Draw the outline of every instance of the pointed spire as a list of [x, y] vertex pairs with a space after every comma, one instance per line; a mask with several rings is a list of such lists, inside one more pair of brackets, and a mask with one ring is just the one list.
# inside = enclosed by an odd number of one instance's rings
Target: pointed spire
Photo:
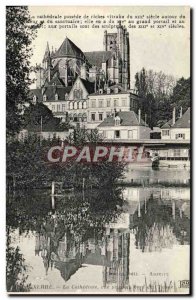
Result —
[[54, 47], [52, 45], [51, 52], [51, 57], [55, 56], [54, 55]]
[[50, 57], [50, 53], [48, 40], [47, 43], [46, 48], [43, 60], [43, 62], [47, 61], [48, 57]]
[[46, 52], [49, 53], [50, 52], [49, 47], [49, 42], [47, 41], [46, 49], [45, 54]]

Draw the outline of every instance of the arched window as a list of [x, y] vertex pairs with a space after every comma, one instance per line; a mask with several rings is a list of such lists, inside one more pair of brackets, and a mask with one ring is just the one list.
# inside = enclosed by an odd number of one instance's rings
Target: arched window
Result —
[[69, 102], [69, 107], [71, 111], [73, 108], [73, 103], [71, 102]]
[[86, 109], [87, 105], [86, 106], [86, 101], [84, 101], [83, 104], [83, 109]]
[[58, 94], [56, 92], [55, 97], [55, 101], [58, 101]]
[[77, 103], [78, 102], [74, 102], [74, 109], [77, 109], [78, 108]]
[[82, 102], [80, 100], [79, 105], [79, 109], [80, 109], [84, 108], [82, 106]]
[[43, 101], [45, 102], [47, 100], [47, 96], [45, 95], [43, 95]]
[[83, 90], [81, 89], [75, 89], [73, 93], [74, 97], [74, 99], [78, 100], [76, 99], [82, 99], [83, 95]]

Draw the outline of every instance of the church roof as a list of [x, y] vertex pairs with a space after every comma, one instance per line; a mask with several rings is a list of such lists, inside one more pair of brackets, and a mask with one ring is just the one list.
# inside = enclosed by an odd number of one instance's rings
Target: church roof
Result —
[[59, 64], [58, 63], [53, 67], [52, 67], [50, 71], [51, 73], [51, 77], [52, 77], [57, 73], [58, 75], [59, 69]]
[[111, 57], [112, 53], [111, 51], [94, 51], [90, 52], [84, 52], [84, 54], [86, 58], [91, 65], [96, 65], [94, 66], [100, 67], [102, 66], [102, 62], [106, 62]]
[[53, 79], [47, 84], [51, 86], [52, 85], [59, 86], [60, 87], [64, 87], [65, 85], [63, 81], [60, 77], [54, 76], [56, 77], [51, 78]]
[[[141, 119], [141, 121], [139, 124], [139, 118], [137, 114], [133, 111], [120, 111], [122, 112], [117, 112], [117, 115], [120, 117], [121, 121], [120, 125], [123, 126], [145, 126], [145, 122]], [[106, 118], [102, 123], [98, 125], [98, 127], [102, 127], [115, 126], [115, 120], [114, 116], [109, 116], [111, 117]]]
[[80, 268], [82, 267], [80, 260], [76, 259], [69, 260], [71, 261], [62, 262], [64, 261], [55, 261], [55, 268], [56, 268], [60, 271], [62, 278], [66, 281], [68, 281], [71, 276]]
[[66, 37], [65, 39], [58, 50], [56, 51], [55, 56], [58, 57], [66, 57], [79, 58], [83, 58], [84, 60], [84, 55], [82, 51], [69, 39]]

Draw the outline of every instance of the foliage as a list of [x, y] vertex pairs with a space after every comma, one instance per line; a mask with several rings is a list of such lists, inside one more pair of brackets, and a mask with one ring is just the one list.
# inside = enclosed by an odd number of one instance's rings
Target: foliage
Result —
[[31, 132], [50, 131], [57, 131], [59, 126], [60, 126], [60, 119], [53, 116], [53, 114], [51, 110], [46, 106], [42, 103], [38, 103], [34, 105], [30, 104], [28, 108], [25, 109], [24, 115], [23, 120], [24, 118], [24, 128]]
[[29, 93], [29, 88], [32, 81], [30, 78], [31, 69], [30, 64], [30, 59], [32, 55], [32, 42], [36, 36], [37, 30], [42, 24], [31, 24], [31, 18], [27, 6], [7, 6], [6, 9], [6, 103], [7, 123], [6, 121], [7, 134], [8, 136], [13, 135], [20, 130], [22, 119], [22, 113], [24, 104], [29, 101], [28, 95]]
[[99, 133], [97, 129], [91, 130], [90, 131], [84, 128], [82, 128], [79, 126], [77, 126], [70, 134], [68, 138], [69, 143], [74, 145], [77, 146], [81, 146], [85, 144], [86, 143], [96, 144], [102, 141], [101, 135]]
[[[100, 229], [104, 227], [108, 222], [112, 222], [119, 216], [123, 202], [121, 189], [108, 187], [109, 188], [101, 190], [93, 189], [83, 193], [79, 192], [70, 193], [70, 194], [65, 193], [62, 197], [59, 197], [55, 204], [55, 213], [58, 223], [63, 219], [64, 221], [64, 233], [67, 228], [72, 229], [82, 235], [82, 231], [88, 231], [89, 227], [93, 225]], [[19, 228], [20, 234], [26, 232], [32, 231], [41, 232], [43, 225], [49, 223], [48, 221], [53, 219], [51, 212], [51, 196], [49, 192], [44, 190], [37, 191], [32, 189], [30, 193], [19, 191], [18, 190], [13, 199], [9, 196], [7, 204], [7, 225], [11, 228]]]
[[[53, 140], [42, 140], [36, 135], [30, 135], [23, 141], [17, 141], [17, 140], [7, 143], [7, 173], [9, 178], [8, 183], [15, 180], [18, 187], [29, 188], [31, 187], [36, 188], [51, 185], [51, 181], [59, 181], [64, 182], [69, 186], [82, 187], [82, 182], [84, 178], [86, 181], [85, 185], [89, 187], [94, 186], [100, 187], [107, 184], [114, 185], [123, 174], [124, 170], [124, 164], [116, 161], [112, 163], [107, 161], [107, 158], [98, 163], [78, 163], [75, 158], [65, 163], [60, 162], [58, 163], [52, 163], [48, 161], [47, 156], [48, 150], [53, 146], [61, 146], [62, 144], [58, 138], [53, 137]], [[93, 149], [101, 140], [97, 130], [89, 132], [87, 129], [76, 128], [73, 132], [71, 132], [67, 142], [72, 145], [76, 146], [79, 149], [85, 145], [89, 145]]]
[[177, 82], [176, 85], [173, 90], [173, 92], [171, 96], [171, 102], [174, 107], [175, 105], [177, 110], [179, 110], [181, 106], [183, 110], [183, 114], [190, 106], [191, 92], [191, 82], [190, 78], [186, 79], [185, 80], [182, 76]]
[[[164, 201], [151, 195], [146, 205], [141, 208], [140, 212], [140, 216], [138, 216], [138, 210], [134, 213], [133, 220], [133, 229], [135, 229], [136, 247], [142, 250], [142, 252], [150, 251], [160, 251], [166, 247], [172, 247], [176, 239], [182, 244], [190, 241], [190, 223], [188, 217], [183, 212], [180, 217], [180, 210], [176, 205], [175, 212], [175, 218], [174, 220], [172, 208], [172, 203], [169, 205], [164, 203]], [[185, 236], [183, 232], [187, 232]]]
[[190, 105], [190, 78], [186, 79], [182, 78], [176, 82], [175, 78], [173, 76], [164, 74], [163, 72], [155, 72], [152, 70], [145, 70], [144, 67], [141, 71], [136, 73], [135, 78], [135, 87], [137, 88], [139, 96], [143, 99], [142, 104], [142, 116], [144, 119], [146, 114], [147, 118], [147, 123], [151, 128], [158, 125], [162, 125], [170, 119], [172, 115], [172, 110], [175, 105], [177, 111], [182, 107], [184, 113]]
[[27, 269], [27, 265], [25, 265], [25, 260], [23, 256], [20, 251], [19, 247], [14, 248], [11, 244], [11, 240], [8, 230], [7, 232], [7, 238], [6, 259], [6, 263], [7, 261], [6, 270], [6, 281], [7, 291], [10, 292], [26, 292], [30, 291], [30, 286], [31, 285], [26, 283], [28, 276], [26, 273]]

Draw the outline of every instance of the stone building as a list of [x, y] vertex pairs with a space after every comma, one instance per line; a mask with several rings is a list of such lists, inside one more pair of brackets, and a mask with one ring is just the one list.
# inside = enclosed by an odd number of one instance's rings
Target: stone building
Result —
[[61, 118], [64, 121], [68, 120], [74, 124], [79, 123], [91, 129], [96, 127], [99, 124], [108, 116], [115, 111], [137, 111], [140, 105], [141, 100], [138, 96], [136, 91], [130, 91], [130, 71], [129, 34], [124, 26], [119, 22], [116, 33], [112, 33], [104, 32], [103, 43], [103, 51], [84, 52], [78, 47], [68, 38], [66, 37], [58, 50], [50, 50], [48, 42], [47, 44], [44, 56], [41, 64], [36, 66], [36, 88], [31, 90], [32, 103], [43, 102], [53, 112], [54, 116]]
[[50, 51], [48, 42], [47, 44], [44, 56], [41, 65], [36, 65], [36, 88], [42, 88], [48, 80], [49, 83], [53, 77], [57, 76], [64, 82], [65, 86], [72, 86], [78, 76], [86, 80], [87, 79], [92, 82], [95, 82], [95, 89], [102, 84], [106, 83], [110, 85], [117, 84], [121, 85], [126, 91], [130, 86], [130, 74], [129, 51], [129, 34], [124, 26], [123, 27], [120, 22], [117, 28], [117, 33], [110, 33], [104, 32], [103, 51], [82, 52], [82, 50], [75, 45], [67, 36], [59, 48], [60, 49]]

